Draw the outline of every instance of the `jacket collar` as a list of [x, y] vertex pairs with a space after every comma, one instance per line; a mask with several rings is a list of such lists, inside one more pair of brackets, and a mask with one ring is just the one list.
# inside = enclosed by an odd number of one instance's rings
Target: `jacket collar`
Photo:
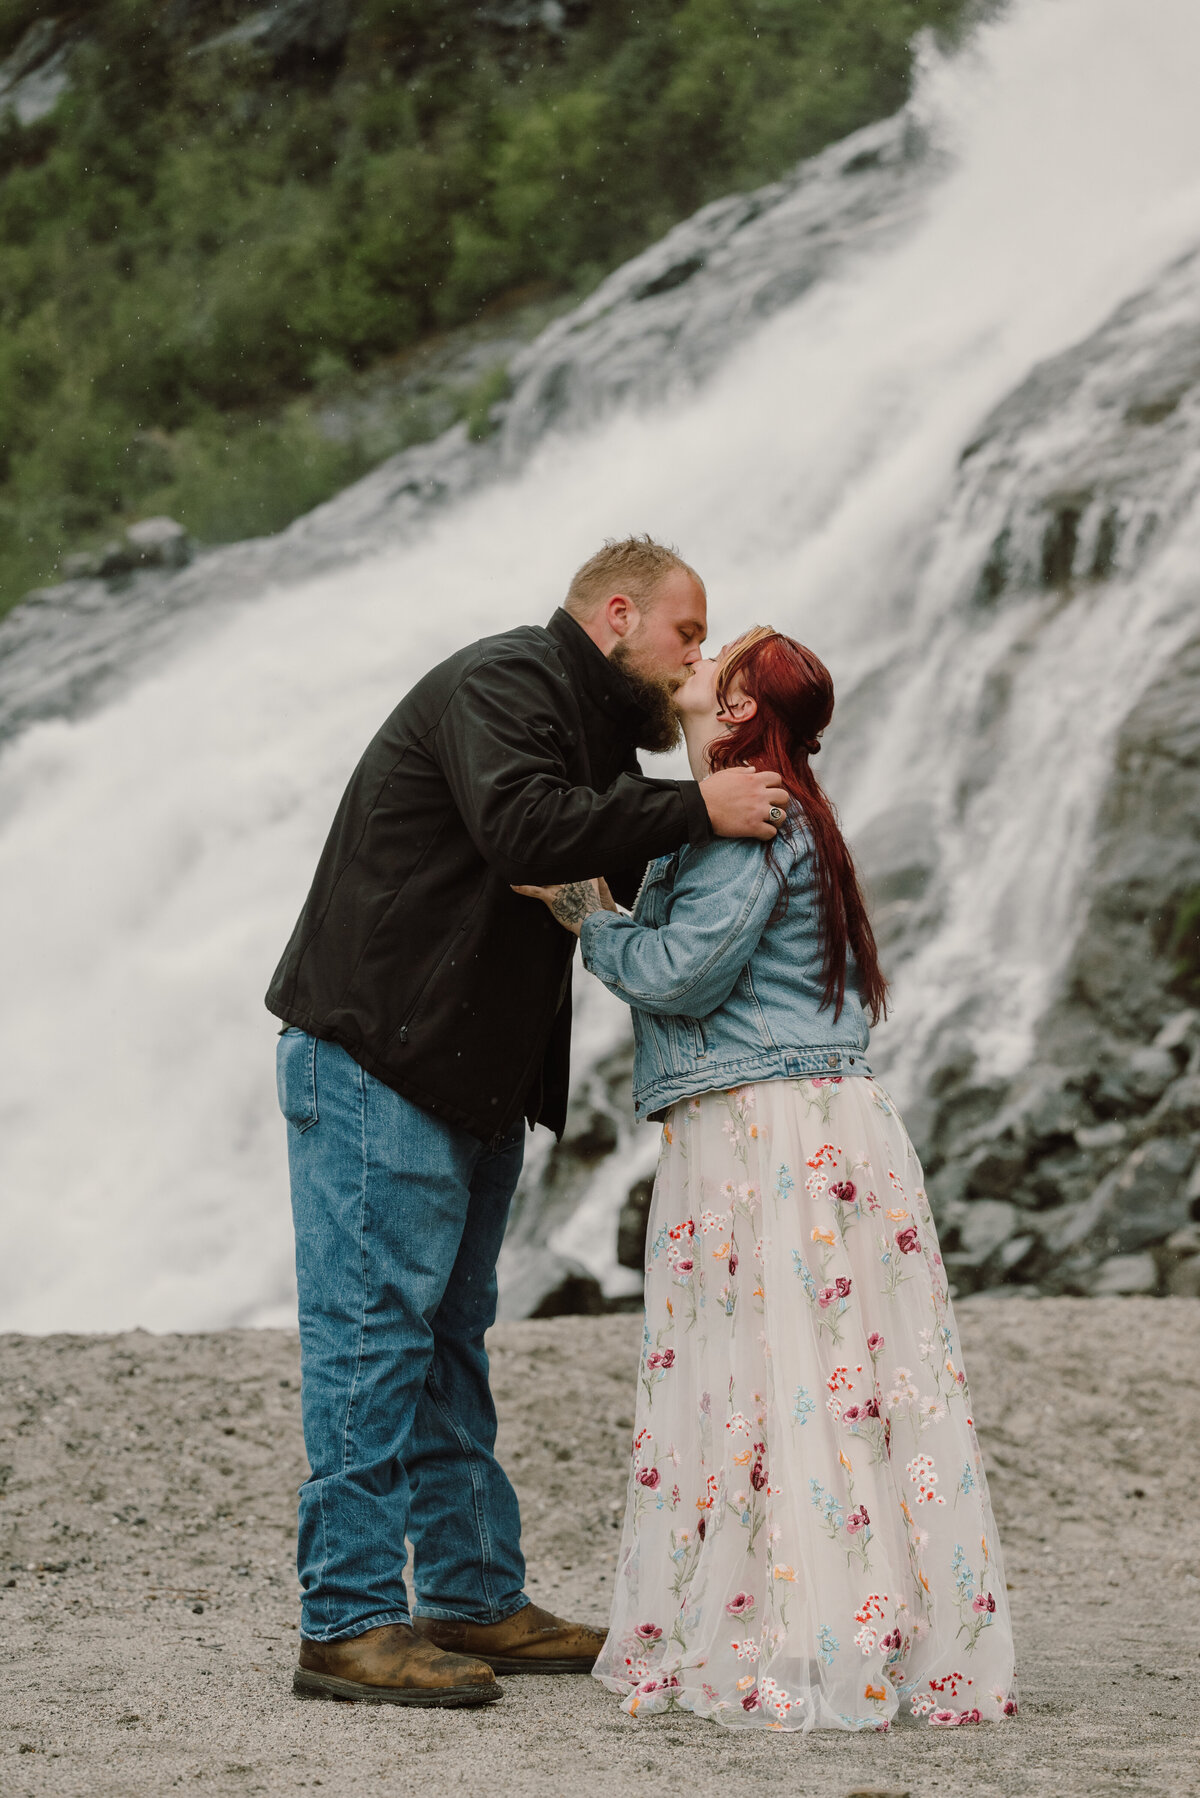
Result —
[[623, 674], [603, 653], [569, 613], [559, 607], [546, 626], [559, 651], [573, 689], [581, 699], [586, 699], [601, 715], [607, 727], [631, 745], [635, 743], [648, 716]]

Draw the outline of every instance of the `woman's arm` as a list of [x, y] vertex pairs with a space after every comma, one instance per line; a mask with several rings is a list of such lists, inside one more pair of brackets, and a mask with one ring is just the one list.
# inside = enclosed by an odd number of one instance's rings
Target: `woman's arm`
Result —
[[[779, 888], [764, 844], [723, 838], [689, 851], [684, 857], [674, 886], [669, 921], [657, 929], [590, 906], [579, 925], [584, 964], [617, 997], [635, 1009], [661, 1014], [705, 1017], [726, 999], [758, 943], [778, 899]], [[785, 869], [796, 851], [783, 838], [774, 853]]]

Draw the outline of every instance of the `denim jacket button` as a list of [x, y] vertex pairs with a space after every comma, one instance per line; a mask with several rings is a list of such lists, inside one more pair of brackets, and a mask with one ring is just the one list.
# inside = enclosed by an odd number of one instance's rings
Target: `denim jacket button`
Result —
[[831, 1068], [835, 1068], [838, 1064], [838, 1058], [836, 1054], [830, 1054], [827, 1058], [827, 1065]]

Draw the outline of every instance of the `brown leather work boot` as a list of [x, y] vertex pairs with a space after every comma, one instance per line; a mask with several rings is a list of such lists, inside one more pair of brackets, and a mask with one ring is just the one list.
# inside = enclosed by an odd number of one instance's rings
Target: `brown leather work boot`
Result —
[[531, 1603], [503, 1621], [489, 1625], [421, 1616], [414, 1618], [414, 1629], [426, 1640], [441, 1649], [478, 1658], [499, 1673], [589, 1673], [605, 1641], [605, 1634], [588, 1626], [564, 1621]]
[[503, 1694], [491, 1668], [480, 1659], [444, 1652], [406, 1625], [390, 1624], [367, 1630], [356, 1637], [321, 1643], [302, 1638], [292, 1689], [297, 1696], [433, 1707], [459, 1707], [492, 1703]]

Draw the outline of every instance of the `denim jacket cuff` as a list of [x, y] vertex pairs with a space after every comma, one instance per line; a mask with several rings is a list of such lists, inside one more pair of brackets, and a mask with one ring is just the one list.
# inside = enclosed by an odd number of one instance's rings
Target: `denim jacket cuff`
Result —
[[[582, 921], [580, 931], [580, 943], [582, 959], [585, 967], [589, 972], [597, 973], [591, 962], [595, 945], [596, 933], [604, 928], [605, 920], [612, 921], [621, 915], [602, 909], [589, 913]], [[597, 974], [602, 979], [606, 977], [602, 974]]]

